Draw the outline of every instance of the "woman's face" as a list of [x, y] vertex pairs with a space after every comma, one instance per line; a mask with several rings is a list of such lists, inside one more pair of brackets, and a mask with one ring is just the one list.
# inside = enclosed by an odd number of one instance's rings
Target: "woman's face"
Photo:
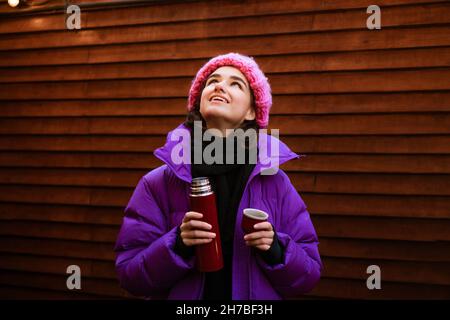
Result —
[[251, 120], [255, 119], [255, 113], [252, 104], [251, 90], [246, 78], [238, 69], [229, 66], [225, 66], [217, 69], [210, 75], [206, 81], [205, 87], [202, 92], [200, 104], [200, 112], [207, 124], [207, 128], [230, 129], [234, 129], [239, 127], [244, 120]]

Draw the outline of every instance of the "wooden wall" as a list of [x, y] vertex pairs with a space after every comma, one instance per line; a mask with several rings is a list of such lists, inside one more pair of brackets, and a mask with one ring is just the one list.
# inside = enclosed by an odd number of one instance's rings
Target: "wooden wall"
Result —
[[[85, 298], [126, 297], [126, 293], [118, 287], [115, 275], [113, 246], [123, 215], [123, 210], [139, 178], [160, 163], [151, 152], [163, 143], [167, 132], [183, 121], [189, 84], [198, 68], [213, 55], [233, 51], [253, 55], [269, 77], [275, 95], [270, 128], [280, 128], [282, 139], [296, 152], [308, 155], [305, 159], [284, 166], [308, 206], [320, 238], [320, 248], [325, 268], [321, 282], [307, 297], [322, 298], [450, 298], [450, 2], [425, 0], [378, 0], [382, 10], [382, 30], [366, 30], [366, 9], [373, 1], [272, 0], [268, 1], [220, 1], [218, 5], [208, 1], [152, 3], [140, 6], [116, 7], [82, 7], [82, 31], [66, 31], [64, 9], [22, 15], [17, 12], [0, 15], [0, 298]], [[66, 289], [66, 266], [78, 264], [82, 271], [82, 290], [74, 293]], [[382, 269], [382, 291], [366, 289], [366, 268], [374, 263]]]

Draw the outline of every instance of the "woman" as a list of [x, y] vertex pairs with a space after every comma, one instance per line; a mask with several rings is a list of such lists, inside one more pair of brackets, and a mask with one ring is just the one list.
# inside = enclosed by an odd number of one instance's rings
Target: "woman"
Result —
[[[191, 152], [191, 164], [175, 160], [173, 150], [179, 145], [174, 137], [179, 130], [189, 131], [192, 151], [196, 142], [194, 138], [195, 123], [200, 123], [202, 132], [215, 130], [210, 140], [222, 140], [223, 155], [230, 154], [229, 141], [232, 129], [254, 130], [267, 127], [272, 100], [270, 85], [253, 58], [234, 53], [230, 53], [212, 58], [198, 72], [192, 83], [189, 94], [187, 121], [169, 133], [166, 144], [153, 153], [166, 164], [151, 171], [140, 180], [125, 210], [125, 215], [115, 248], [117, 254], [116, 268], [121, 286], [135, 295], [158, 299], [198, 299], [211, 300], [286, 299], [310, 291], [319, 280], [322, 266], [318, 250], [318, 240], [305, 205], [286, 174], [274, 166], [299, 157], [284, 144], [274, 137], [260, 133], [256, 145], [235, 145], [230, 158], [236, 160], [240, 151], [245, 153], [245, 163], [223, 161], [211, 164], [203, 159], [199, 162], [194, 160], [194, 152]], [[225, 267], [221, 271], [206, 273], [198, 272], [195, 267], [195, 246], [210, 242], [216, 235], [209, 231], [211, 226], [201, 220], [203, 214], [189, 210], [189, 190], [192, 179], [200, 176], [210, 177], [216, 196]], [[240, 227], [244, 208], [256, 208], [269, 213], [269, 220], [255, 225], [256, 232], [245, 235]], [[266, 162], [271, 157], [261, 157], [263, 150], [271, 149], [276, 144], [279, 149], [276, 165]], [[258, 158], [256, 162], [250, 161], [250, 151], [257, 147]], [[202, 152], [211, 144], [207, 141], [200, 144]], [[264, 174], [263, 170], [274, 169], [275, 174]], [[269, 142], [265, 147], [260, 141]]]

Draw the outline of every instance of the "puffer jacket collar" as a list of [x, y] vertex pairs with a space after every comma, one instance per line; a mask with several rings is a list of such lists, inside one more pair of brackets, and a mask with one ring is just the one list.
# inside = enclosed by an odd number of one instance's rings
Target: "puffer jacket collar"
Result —
[[[258, 146], [259, 152], [257, 162], [248, 180], [249, 183], [253, 177], [264, 172], [268, 175], [270, 171], [277, 170], [277, 167], [290, 160], [302, 157], [291, 151], [287, 145], [275, 137], [262, 132], [259, 133]], [[165, 145], [155, 150], [154, 155], [165, 163], [173, 172], [178, 178], [186, 182], [191, 183], [192, 179], [190, 163], [183, 162], [179, 163], [174, 162], [171, 155], [174, 148], [182, 142], [183, 136], [178, 134], [174, 135], [177, 130], [186, 130], [184, 137], [189, 137], [189, 141], [190, 141], [190, 130], [184, 123], [168, 133]], [[188, 141], [183, 148], [189, 152], [189, 156], [184, 158], [190, 159], [190, 144]], [[272, 154], [275, 143], [278, 143], [279, 148], [278, 155], [276, 153]]]

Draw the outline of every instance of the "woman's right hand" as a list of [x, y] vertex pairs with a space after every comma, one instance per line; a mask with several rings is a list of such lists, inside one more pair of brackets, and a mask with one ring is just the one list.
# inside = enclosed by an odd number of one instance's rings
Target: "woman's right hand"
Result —
[[202, 214], [194, 211], [190, 211], [185, 214], [182, 223], [180, 227], [180, 235], [183, 242], [186, 246], [191, 246], [208, 243], [212, 241], [216, 237], [215, 233], [209, 231], [212, 227], [211, 225], [205, 222], [200, 220], [203, 216]]

